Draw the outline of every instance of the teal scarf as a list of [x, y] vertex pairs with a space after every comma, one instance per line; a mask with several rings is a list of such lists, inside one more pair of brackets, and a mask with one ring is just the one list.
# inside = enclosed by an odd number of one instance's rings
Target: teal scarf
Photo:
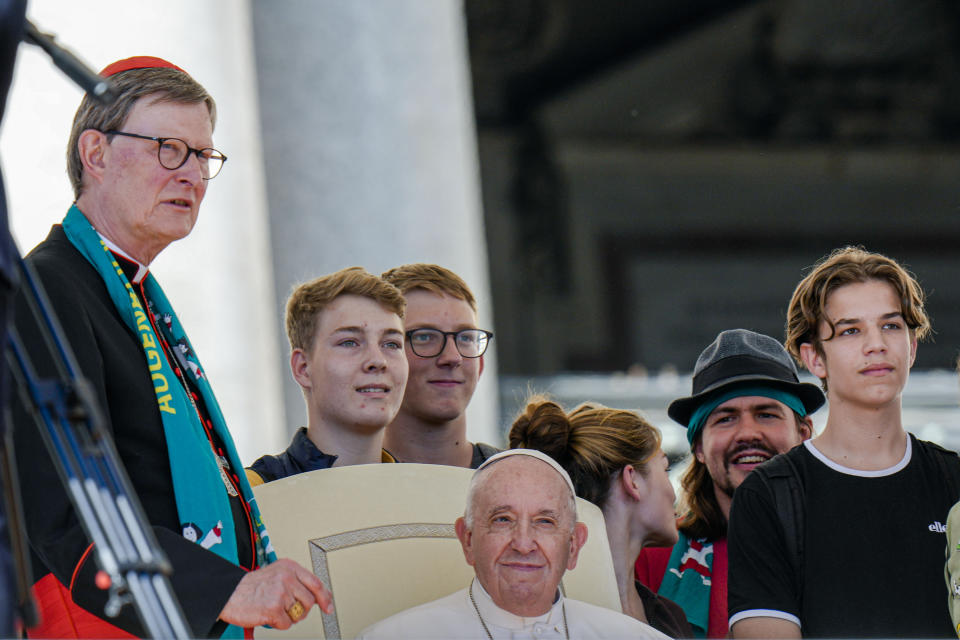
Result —
[[713, 544], [704, 539], [692, 540], [680, 531], [678, 541], [674, 546], [658, 594], [676, 602], [683, 610], [697, 638], [705, 638], [708, 626], [713, 560]]
[[[167, 444], [178, 514], [183, 528], [190, 530], [190, 538], [230, 562], [239, 565], [236, 535], [231, 507], [215, 454], [211, 447], [197, 411], [170, 365], [146, 312], [115, 258], [79, 209], [73, 204], [63, 222], [63, 228], [69, 240], [100, 274], [116, 309], [126, 325], [140, 337], [146, 363], [152, 377], [156, 393], [157, 408], [161, 416]], [[181, 372], [186, 376], [191, 376], [202, 397], [214, 429], [223, 443], [232, 469], [242, 470], [237, 475], [243, 499], [248, 503], [256, 532], [254, 542], [258, 565], [262, 566], [276, 559], [254, 498], [218, 404], [176, 314], [152, 274], [148, 274], [143, 284], [155, 317], [165, 324], [171, 347], [185, 346], [188, 367]], [[242, 628], [230, 626], [222, 637], [243, 638]]]

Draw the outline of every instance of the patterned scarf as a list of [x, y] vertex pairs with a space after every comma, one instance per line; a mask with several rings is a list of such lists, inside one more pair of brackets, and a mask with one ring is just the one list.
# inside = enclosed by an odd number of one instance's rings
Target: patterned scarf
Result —
[[[148, 368], [154, 383], [157, 405], [165, 432], [178, 515], [185, 529], [190, 528], [190, 538], [232, 563], [239, 564], [233, 514], [216, 455], [210, 445], [199, 415], [186, 391], [171, 367], [145, 310], [115, 258], [79, 209], [73, 204], [63, 222], [63, 228], [69, 240], [100, 274], [116, 309], [127, 326], [139, 336]], [[173, 308], [151, 273], [144, 279], [144, 287], [156, 318], [162, 318], [171, 348], [179, 349], [186, 359], [183, 375], [191, 377], [204, 402], [214, 429], [222, 442], [232, 468], [243, 469], [216, 399]], [[245, 474], [237, 474], [243, 499], [247, 502], [256, 532], [254, 542], [258, 567], [277, 560]], [[230, 626], [222, 637], [243, 638], [242, 628]]]
[[680, 531], [678, 541], [674, 546], [658, 593], [680, 605], [693, 629], [696, 638], [705, 638], [708, 626], [713, 560], [713, 544], [705, 539], [692, 540]]

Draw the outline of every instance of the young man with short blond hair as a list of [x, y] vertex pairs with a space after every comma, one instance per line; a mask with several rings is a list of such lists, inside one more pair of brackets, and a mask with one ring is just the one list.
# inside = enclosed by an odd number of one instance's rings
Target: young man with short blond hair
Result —
[[917, 343], [931, 330], [919, 284], [902, 266], [885, 256], [849, 246], [836, 251], [815, 266], [796, 288], [787, 312], [787, 349], [824, 383], [830, 411], [823, 433], [755, 470], [738, 488], [732, 504], [729, 535], [730, 574], [729, 606], [731, 634], [734, 638], [865, 637], [954, 637], [939, 577], [943, 572], [946, 517], [960, 490], [960, 461], [956, 454], [906, 433], [901, 422], [901, 395], [916, 355]]
[[291, 349], [290, 364], [293, 376], [303, 390], [309, 423], [297, 431], [290, 446], [282, 454], [262, 456], [246, 472], [252, 484], [259, 484], [303, 472], [335, 466], [396, 461], [382, 446], [384, 427], [393, 419], [402, 401], [407, 375], [402, 322], [406, 302], [397, 288], [359, 267], [351, 267], [300, 285], [294, 291], [287, 302], [286, 327]]
[[416, 263], [397, 267], [382, 274], [383, 278], [400, 289], [406, 298], [405, 328], [407, 340], [406, 353], [409, 366], [409, 378], [402, 406], [396, 417], [386, 430], [385, 445], [400, 461], [448, 465], [475, 468], [499, 450], [485, 443], [472, 443], [467, 440], [466, 411], [484, 367], [483, 355], [493, 334], [477, 327], [477, 310], [475, 298], [466, 283], [455, 273], [439, 265]]

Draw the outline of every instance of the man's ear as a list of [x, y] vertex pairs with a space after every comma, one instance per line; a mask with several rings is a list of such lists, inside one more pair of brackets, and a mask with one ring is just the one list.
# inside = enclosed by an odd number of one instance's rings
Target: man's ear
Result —
[[911, 346], [910, 367], [912, 367], [915, 361], [916, 356], [918, 347], [918, 343], [915, 332], [911, 330]]
[[290, 361], [291, 370], [294, 378], [303, 388], [311, 388], [311, 383], [309, 367], [309, 362], [306, 354], [301, 348], [296, 348], [291, 352]]
[[809, 415], [799, 419], [798, 428], [802, 442], [811, 438], [813, 434], [813, 422]]
[[575, 524], [570, 547], [570, 554], [567, 566], [567, 570], [573, 570], [576, 566], [579, 552], [587, 540], [588, 534], [587, 526], [582, 521]]
[[455, 522], [455, 532], [461, 544], [466, 561], [470, 566], [474, 566], [474, 562], [472, 546], [472, 531], [467, 528], [466, 522], [464, 517], [460, 517]]
[[800, 351], [801, 359], [806, 367], [812, 374], [821, 379], [825, 379], [827, 376], [825, 361], [825, 356], [821, 353], [810, 343], [804, 343], [800, 345]]
[[484, 356], [481, 355], [479, 358], [479, 366], [478, 377], [483, 374], [484, 366]]
[[702, 431], [700, 437], [698, 437], [693, 445], [692, 450], [695, 457], [700, 463], [705, 464], [705, 457], [703, 453], [702, 440]]
[[101, 181], [106, 165], [106, 156], [109, 151], [107, 136], [102, 132], [91, 129], [85, 129], [78, 138], [77, 147], [84, 174], [97, 181]]

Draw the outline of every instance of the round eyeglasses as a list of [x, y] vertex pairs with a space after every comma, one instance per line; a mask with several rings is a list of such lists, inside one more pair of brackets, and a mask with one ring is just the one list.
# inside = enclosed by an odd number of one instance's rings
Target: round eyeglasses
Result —
[[446, 332], [429, 328], [422, 328], [406, 332], [407, 341], [414, 354], [420, 357], [428, 358], [435, 357], [441, 354], [445, 348], [448, 337], [452, 336], [454, 344], [459, 354], [465, 358], [475, 358], [483, 356], [494, 333], [478, 329], [465, 329], [454, 332]]
[[109, 136], [116, 135], [158, 142], [157, 156], [161, 166], [169, 170], [176, 170], [183, 166], [192, 154], [196, 155], [200, 165], [202, 179], [210, 180], [217, 176], [227, 159], [225, 155], [213, 148], [196, 149], [191, 147], [183, 140], [176, 138], [147, 136], [115, 130], [110, 130], [103, 133]]

